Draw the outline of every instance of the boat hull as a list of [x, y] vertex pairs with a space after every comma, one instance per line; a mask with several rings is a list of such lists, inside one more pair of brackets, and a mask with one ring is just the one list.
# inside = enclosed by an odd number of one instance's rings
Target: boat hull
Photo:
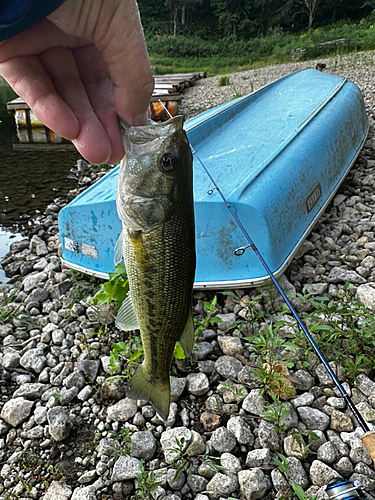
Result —
[[[277, 276], [283, 272], [323, 211], [334, 195], [358, 155], [367, 135], [368, 121], [362, 96], [355, 85], [342, 78], [312, 70], [305, 70], [287, 76], [249, 95], [203, 113], [185, 123], [185, 128], [190, 142], [219, 187], [272, 271]], [[269, 277], [254, 252], [250, 248], [239, 257], [234, 253], [237, 248], [246, 246], [247, 242], [197, 158], [194, 156], [194, 198], [196, 225], [197, 266], [194, 288], [198, 289], [207, 288], [237, 288], [259, 285]], [[62, 244], [62, 258], [68, 266], [104, 278], [114, 269], [113, 258], [114, 248], [122, 226], [117, 215], [115, 202], [118, 171], [117, 167], [61, 210], [59, 217], [59, 227]]]

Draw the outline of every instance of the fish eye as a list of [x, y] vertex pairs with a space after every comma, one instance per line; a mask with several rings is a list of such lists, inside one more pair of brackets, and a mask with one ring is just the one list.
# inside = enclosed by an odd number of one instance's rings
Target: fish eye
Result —
[[160, 158], [160, 160], [159, 161], [161, 170], [165, 172], [170, 172], [174, 170], [174, 164], [173, 157], [169, 154], [163, 154]]

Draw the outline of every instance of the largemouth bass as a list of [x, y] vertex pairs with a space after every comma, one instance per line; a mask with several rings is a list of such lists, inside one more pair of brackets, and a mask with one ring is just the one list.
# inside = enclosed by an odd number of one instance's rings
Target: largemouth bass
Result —
[[194, 328], [191, 309], [192, 293], [196, 261], [193, 201], [192, 156], [187, 137], [183, 128], [183, 116], [177, 116], [164, 123], [129, 128], [121, 121], [122, 134], [126, 155], [121, 163], [117, 196], [117, 209], [123, 228], [115, 255], [117, 261], [122, 253], [128, 277], [130, 291], [119, 311], [115, 325], [124, 330], [140, 329], [144, 352], [144, 360], [129, 382], [127, 396], [133, 399], [143, 399], [149, 401], [164, 419], [168, 417], [170, 400], [170, 385], [169, 372], [176, 341], [180, 343], [186, 355], [190, 354], [194, 341]]

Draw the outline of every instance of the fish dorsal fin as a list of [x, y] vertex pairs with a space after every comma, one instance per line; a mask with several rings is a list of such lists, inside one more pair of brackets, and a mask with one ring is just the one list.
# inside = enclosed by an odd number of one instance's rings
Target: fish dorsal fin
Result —
[[183, 332], [180, 339], [179, 338], [179, 342], [186, 356], [190, 356], [195, 341], [194, 328], [193, 318], [191, 312], [190, 312], [188, 316], [186, 324]]
[[115, 246], [114, 253], [114, 262], [115, 266], [120, 263], [123, 259], [123, 233], [121, 230], [121, 232]]
[[121, 306], [118, 312], [115, 323], [116, 327], [124, 331], [129, 331], [139, 329], [139, 324], [131, 297], [130, 293], [129, 291]]

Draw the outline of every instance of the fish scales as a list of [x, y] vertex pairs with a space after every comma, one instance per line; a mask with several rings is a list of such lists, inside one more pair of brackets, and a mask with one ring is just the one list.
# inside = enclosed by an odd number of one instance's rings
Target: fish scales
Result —
[[[145, 142], [146, 153], [140, 148], [136, 134], [142, 135], [146, 127], [131, 129], [135, 137], [129, 137], [126, 128], [124, 144], [128, 155], [122, 165], [123, 173], [119, 178], [118, 199], [118, 211], [123, 223], [123, 256], [128, 275], [131, 297], [141, 334], [145, 357], [143, 362], [131, 379], [128, 389], [128, 397], [149, 400], [164, 418], [168, 416], [170, 396], [169, 372], [176, 341], [180, 341], [185, 353], [189, 355], [194, 339], [194, 330], [191, 312], [192, 289], [195, 272], [195, 241], [192, 178], [192, 159], [189, 145], [182, 127], [182, 117], [176, 117], [165, 124], [148, 126], [154, 133]], [[173, 160], [173, 167], [164, 171], [164, 163], [169, 167], [169, 159]], [[155, 139], [154, 135], [158, 136], [159, 131], [162, 138]], [[130, 143], [132, 139], [136, 141], [136, 145]], [[121, 324], [121, 318], [116, 322]]]

